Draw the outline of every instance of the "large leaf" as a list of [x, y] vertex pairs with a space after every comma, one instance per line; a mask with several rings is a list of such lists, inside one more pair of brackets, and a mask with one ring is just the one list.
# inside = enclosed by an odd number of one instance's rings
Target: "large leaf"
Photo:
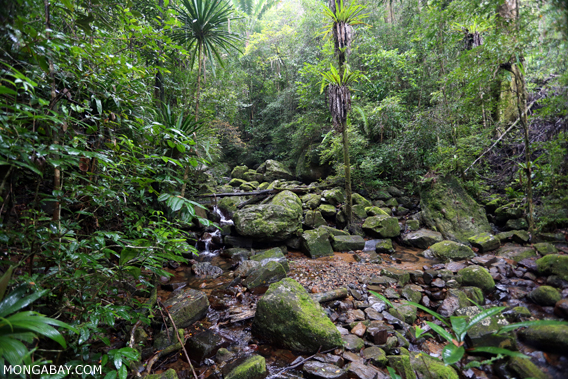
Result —
[[449, 342], [452, 343], [452, 342], [455, 338], [448, 332], [443, 328], [440, 326], [428, 321], [425, 322], [435, 331], [439, 334], [445, 339]]
[[568, 325], [568, 322], [564, 321], [552, 320], [537, 320], [531, 321], [521, 322], [504, 326], [498, 330], [497, 334], [501, 334], [517, 329], [521, 327], [542, 326]]
[[452, 328], [457, 337], [458, 342], [462, 342], [466, 334], [468, 329], [467, 326], [467, 318], [463, 316], [458, 316], [460, 317], [450, 317], [450, 321], [452, 326]]
[[481, 347], [470, 349], [468, 349], [468, 352], [478, 352], [489, 353], [499, 355], [504, 355], [514, 357], [522, 358], [526, 359], [530, 359], [530, 357], [522, 353], [501, 348], [488, 346], [486, 347]]
[[446, 365], [452, 365], [460, 361], [464, 354], [465, 350], [463, 346], [457, 346], [450, 342], [448, 345], [446, 345], [442, 351], [442, 356], [443, 360]]

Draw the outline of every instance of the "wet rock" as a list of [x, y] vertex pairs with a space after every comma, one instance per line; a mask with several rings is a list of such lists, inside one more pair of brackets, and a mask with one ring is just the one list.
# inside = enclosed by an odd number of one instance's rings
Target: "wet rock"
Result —
[[154, 374], [148, 375], [145, 377], [148, 379], [178, 379], [178, 375], [174, 369], [171, 368], [166, 371], [162, 373], [158, 374]]
[[[172, 345], [178, 344], [179, 342], [175, 334], [175, 331], [173, 327], [171, 327], [166, 330], [161, 331], [161, 332], [154, 336], [154, 340], [153, 347], [156, 350], [162, 350]], [[180, 335], [182, 342], [184, 339], [184, 333], [181, 329], [177, 331]], [[180, 344], [179, 349], [182, 348]]]
[[420, 222], [417, 220], [407, 220], [406, 223], [407, 229], [410, 231], [416, 231], [420, 229]]
[[362, 359], [362, 357], [358, 354], [348, 351], [344, 351], [343, 353], [343, 357], [346, 362], [354, 362], [361, 361]]
[[388, 268], [383, 268], [381, 271], [381, 275], [395, 279], [400, 285], [404, 285], [410, 280], [410, 276], [408, 272], [408, 271], [394, 267], [386, 267]]
[[356, 379], [375, 379], [377, 376], [377, 371], [367, 366], [360, 362], [351, 362], [346, 368], [348, 372], [349, 378]]
[[[380, 367], [384, 367], [388, 362], [386, 354], [384, 350], [376, 346], [372, 346], [364, 349], [361, 353], [364, 359], [370, 360], [371, 364]], [[385, 340], [383, 343], [386, 342], [386, 337]]]
[[439, 288], [445, 288], [446, 284], [445, 281], [440, 278], [436, 278], [436, 279], [432, 281], [431, 286]]
[[536, 250], [537, 250], [539, 254], [544, 255], [554, 254], [558, 253], [558, 251], [554, 245], [550, 243], [544, 242], [540, 242], [542, 243], [537, 243], [533, 245]]
[[312, 360], [313, 361], [306, 362], [303, 366], [303, 371], [306, 377], [312, 379], [348, 379], [347, 371], [335, 365], [318, 361]]
[[265, 264], [261, 264], [261, 266], [252, 271], [249, 275], [244, 282], [244, 284], [249, 290], [255, 288], [269, 285], [269, 284], [277, 282], [286, 277], [286, 271], [282, 264], [276, 261], [270, 261]]
[[[484, 301], [483, 291], [480, 288], [476, 287], [470, 287], [466, 286], [461, 288], [461, 291], [465, 294], [467, 298], [472, 300], [477, 304], [483, 305]], [[466, 305], [469, 306], [470, 304]]]
[[524, 247], [511, 244], [506, 244], [498, 250], [496, 254], [503, 257], [514, 260], [515, 262], [519, 262], [527, 258], [536, 257], [536, 251], [531, 247]]
[[383, 345], [386, 343], [389, 336], [389, 329], [386, 325], [383, 325], [375, 327], [370, 327], [368, 330], [368, 334], [370, 338], [371, 342], [372, 341], [377, 345]]
[[325, 355], [320, 353], [315, 356], [314, 359], [324, 363], [332, 364], [335, 365], [339, 367], [343, 367], [344, 365], [344, 359], [340, 356], [329, 353], [325, 354]]
[[460, 303], [458, 298], [456, 297], [450, 296], [446, 298], [445, 298], [442, 303], [437, 310], [437, 314], [438, 313], [443, 316], [446, 317], [452, 316], [456, 310], [460, 308]]
[[554, 306], [557, 302], [561, 300], [561, 294], [553, 287], [544, 285], [535, 289], [528, 294], [528, 296], [531, 300], [537, 304], [545, 306]]
[[439, 242], [429, 247], [434, 256], [442, 260], [457, 259], [464, 259], [471, 258], [475, 256], [474, 252], [467, 246], [453, 241], [445, 240], [446, 241]]
[[398, 224], [398, 220], [396, 218], [383, 215], [373, 216], [366, 219], [362, 226], [364, 232], [368, 235], [373, 237], [382, 238], [392, 238], [398, 236], [400, 233], [400, 228]]
[[249, 250], [252, 246], [252, 240], [253, 239], [236, 236], [234, 236], [228, 235], [224, 237], [223, 242], [226, 246], [232, 247], [249, 248]]
[[306, 208], [314, 210], [315, 209], [320, 205], [321, 201], [321, 195], [317, 194], [307, 194], [303, 196], [302, 195], [301, 199], [303, 206]]
[[190, 358], [196, 362], [200, 362], [204, 359], [212, 356], [227, 342], [220, 335], [211, 330], [207, 330], [190, 337], [186, 342], [185, 347]]
[[297, 351], [305, 353], [314, 353], [319, 349], [326, 350], [342, 345], [341, 335], [326, 314], [322, 307], [312, 299], [304, 288], [294, 280], [288, 278], [271, 285], [263, 297], [258, 301], [256, 315], [252, 327], [253, 333], [275, 344]]
[[322, 193], [322, 197], [324, 198], [326, 202], [334, 206], [336, 206], [345, 202], [345, 193], [343, 188], [334, 188], [332, 189], [323, 191]]
[[358, 309], [349, 309], [347, 312], [347, 318], [354, 321], [360, 321], [365, 320], [365, 314], [362, 310]]
[[331, 236], [333, 250], [339, 252], [361, 250], [365, 247], [365, 241], [362, 236], [356, 235], [350, 236], [340, 235], [336, 235]]
[[370, 306], [378, 312], [383, 312], [386, 308], [387, 306], [385, 302], [373, 296], [372, 297], [370, 295], [369, 299], [369, 302]]
[[518, 357], [512, 357], [509, 359], [508, 366], [509, 370], [516, 374], [518, 378], [523, 379], [533, 378], [534, 379], [547, 379], [550, 377], [544, 373], [529, 359], [525, 359]]
[[308, 210], [310, 211], [306, 211], [303, 224], [306, 228], [310, 228], [313, 229], [317, 228], [321, 226], [326, 226], [327, 224], [320, 211], [314, 210]]
[[224, 375], [224, 379], [264, 379], [267, 375], [266, 363], [264, 357], [258, 355], [254, 355], [247, 358], [241, 363], [237, 365]]
[[407, 379], [416, 379], [415, 373], [411, 366], [410, 361], [410, 356], [406, 355], [402, 355], [396, 356], [391, 355], [387, 357], [390, 366], [395, 369], [395, 370], [402, 378]]
[[519, 338], [526, 343], [543, 351], [565, 354], [568, 352], [568, 325], [549, 325], [547, 326], [532, 326], [519, 331], [518, 334]]
[[562, 299], [555, 304], [554, 313], [556, 315], [565, 319], [568, 319], [568, 299]]
[[490, 273], [484, 268], [480, 266], [470, 266], [463, 269], [458, 272], [462, 279], [462, 285], [467, 286], [471, 286], [478, 287], [486, 293], [490, 292], [495, 288], [495, 283]]
[[412, 351], [410, 354], [410, 363], [412, 368], [418, 375], [418, 379], [458, 379], [459, 377], [458, 373], [451, 366], [447, 366], [441, 362], [431, 357], [427, 354], [422, 352], [418, 353]]
[[[513, 337], [509, 333], [500, 335], [494, 334], [502, 327], [508, 325], [506, 318], [501, 314], [486, 318], [471, 327], [468, 331], [466, 339], [469, 347], [493, 346], [502, 348], [513, 349], [515, 342]], [[467, 307], [468, 311], [467, 316], [473, 316], [479, 313], [481, 311], [476, 307]]]
[[242, 236], [254, 238], [263, 241], [284, 241], [294, 235], [301, 231], [302, 205], [300, 200], [297, 195], [289, 191], [282, 191], [275, 196], [269, 203], [265, 204], [247, 206], [235, 212], [234, 217], [235, 227], [238, 233]]
[[281, 248], [277, 247], [260, 252], [250, 258], [253, 261], [257, 261], [264, 265], [271, 261], [275, 261], [281, 264], [284, 268], [287, 273], [289, 270], [289, 265], [287, 260]]
[[329, 235], [328, 231], [324, 228], [317, 228], [317, 229], [305, 231], [302, 235], [302, 240], [301, 247], [303, 252], [312, 258], [316, 258], [324, 256], [329, 256], [333, 255], [333, 250], [329, 240]]
[[235, 248], [230, 248], [222, 250], [220, 254], [223, 257], [232, 259], [232, 258], [236, 256], [244, 258], [238, 260], [245, 260], [249, 258], [252, 254], [252, 251], [249, 249], [237, 247]]
[[377, 321], [383, 320], [383, 318], [382, 314], [378, 312], [374, 309], [370, 307], [368, 308], [366, 308], [364, 312], [369, 320], [379, 320]]
[[[437, 232], [426, 229], [421, 229], [414, 232], [410, 232], [403, 237], [403, 242], [411, 246], [423, 249], [426, 249], [435, 244], [439, 242], [443, 241], [442, 234]], [[408, 220], [407, 223], [408, 226]]]
[[481, 233], [468, 238], [468, 242], [474, 247], [478, 248], [481, 253], [486, 253], [493, 250], [497, 249], [500, 245], [500, 240], [496, 237], [489, 233]]
[[393, 247], [391, 239], [378, 239], [380, 240], [376, 240], [375, 248], [375, 252], [378, 254], [390, 254], [395, 252], [395, 250]]
[[342, 337], [343, 343], [344, 348], [351, 351], [355, 351], [357, 352], [361, 350], [364, 346], [364, 341], [360, 338], [355, 335], [351, 334], [347, 335], [343, 335]]
[[264, 180], [270, 182], [279, 179], [290, 180], [294, 180], [294, 176], [289, 169], [285, 167], [282, 163], [274, 160], [266, 160], [262, 165], [257, 168], [257, 172], [264, 175]]
[[217, 352], [215, 358], [215, 360], [219, 363], [226, 362], [230, 360], [234, 357], [234, 356], [235, 355], [225, 348], [220, 348]]
[[409, 324], [413, 324], [416, 319], [417, 315], [416, 316], [417, 308], [409, 304], [397, 304], [395, 303], [393, 308], [389, 309], [389, 313], [393, 316]]
[[387, 288], [384, 292], [384, 296], [389, 299], [400, 299], [401, 296], [400, 295], [394, 288]]
[[241, 263], [235, 272], [235, 276], [238, 276], [243, 278], [247, 277], [247, 276], [261, 265], [260, 262], [248, 260]]
[[521, 243], [526, 243], [530, 240], [530, 236], [527, 231], [521, 230], [511, 230], [513, 231], [504, 232], [497, 234], [497, 239], [498, 237], [502, 244], [503, 243], [512, 241], [518, 243], [523, 244]]
[[337, 210], [335, 206], [330, 204], [321, 204], [317, 209], [320, 211], [323, 216], [327, 218], [331, 218], [335, 216], [337, 212]]
[[165, 302], [164, 305], [169, 311], [174, 321], [178, 328], [185, 328], [189, 326], [194, 322], [204, 317], [207, 313], [209, 303], [206, 294], [203, 292], [191, 289], [174, 292], [172, 297]]
[[204, 279], [213, 279], [218, 277], [223, 274], [223, 270], [219, 267], [213, 265], [209, 262], [198, 262], [192, 266], [192, 270], [197, 278]]
[[426, 270], [424, 273], [423, 278], [426, 285], [430, 285], [432, 282], [437, 276], [438, 275], [437, 271], [433, 270]]
[[550, 254], [544, 257], [539, 259], [536, 261], [537, 267], [539, 274], [544, 275], [556, 275], [564, 280], [568, 280], [568, 255]]

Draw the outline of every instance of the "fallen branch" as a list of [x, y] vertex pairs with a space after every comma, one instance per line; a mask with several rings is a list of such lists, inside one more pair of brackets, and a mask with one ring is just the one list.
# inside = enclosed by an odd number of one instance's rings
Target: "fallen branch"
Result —
[[321, 188], [315, 187], [310, 188], [306, 187], [297, 187], [295, 188], [279, 188], [264, 190], [248, 192], [241, 192], [221, 193], [217, 193], [202, 195], [196, 195], [195, 197], [218, 197], [241, 196], [249, 196], [264, 195], [275, 194], [284, 191], [290, 191], [296, 193], [300, 193], [307, 192]]
[[338, 289], [322, 293], [318, 293], [312, 294], [310, 295], [312, 299], [320, 303], [329, 301], [334, 300], [346, 298], [348, 294], [348, 292], [347, 288], [340, 288]]

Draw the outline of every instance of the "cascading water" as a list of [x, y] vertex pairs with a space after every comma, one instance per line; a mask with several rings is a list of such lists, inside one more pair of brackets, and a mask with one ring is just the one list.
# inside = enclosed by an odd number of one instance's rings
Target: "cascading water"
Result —
[[218, 207], [215, 205], [213, 209], [213, 213], [219, 216], [220, 220], [220, 224], [221, 226], [230, 225], [234, 225], [234, 224], [233, 220], [227, 219]]

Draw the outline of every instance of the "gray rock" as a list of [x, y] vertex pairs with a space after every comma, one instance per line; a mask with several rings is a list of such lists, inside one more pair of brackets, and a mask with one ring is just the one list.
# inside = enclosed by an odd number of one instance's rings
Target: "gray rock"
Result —
[[272, 248], [258, 253], [249, 258], [253, 261], [257, 261], [264, 265], [271, 261], [275, 261], [281, 264], [284, 268], [287, 273], [290, 269], [289, 266], [288, 261], [284, 255], [281, 248], [277, 247], [276, 248]]
[[445, 240], [446, 241], [439, 242], [431, 246], [429, 250], [433, 253], [434, 256], [438, 258], [443, 260], [456, 259], [464, 259], [471, 258], [475, 256], [474, 252], [467, 246], [453, 241]]
[[383, 215], [368, 217], [365, 221], [362, 226], [364, 232], [373, 237], [382, 238], [392, 238], [400, 235], [400, 228], [398, 224], [398, 220], [396, 218]]
[[332, 235], [331, 237], [333, 250], [338, 252], [349, 251], [362, 250], [365, 245], [365, 241], [362, 236], [355, 235], [351, 236], [351, 235], [347, 236], [343, 235]]
[[194, 322], [204, 317], [207, 313], [209, 302], [205, 293], [203, 292], [191, 289], [186, 289], [173, 294], [171, 298], [164, 302], [164, 306], [168, 309], [175, 323], [178, 328], [185, 328], [189, 326]]
[[493, 250], [499, 248], [500, 244], [500, 239], [488, 233], [481, 233], [476, 235], [475, 235], [468, 238], [468, 242], [474, 247], [479, 249], [480, 253], [486, 253]]
[[303, 223], [305, 227], [313, 229], [317, 228], [321, 226], [326, 226], [327, 224], [320, 211], [314, 210], [310, 210], [305, 213], [304, 219], [304, 223]]
[[264, 180], [270, 182], [279, 179], [289, 180], [293, 180], [294, 176], [288, 168], [287, 168], [281, 163], [274, 160], [266, 160], [261, 166], [260, 165], [256, 171], [264, 175]]
[[427, 249], [428, 248], [436, 243], [443, 241], [442, 233], [435, 232], [427, 229], [421, 229], [414, 232], [410, 232], [403, 237], [403, 242], [411, 246], [423, 249]]
[[301, 248], [303, 252], [307, 255], [312, 258], [316, 258], [324, 256], [329, 256], [333, 255], [333, 250], [331, 244], [329, 240], [329, 235], [328, 231], [324, 228], [317, 228], [317, 229], [305, 231], [302, 235]]
[[318, 379], [348, 379], [347, 371], [335, 365], [328, 363], [321, 362], [313, 360], [306, 362], [303, 366], [303, 371], [307, 378]]
[[253, 270], [255, 271], [250, 272], [244, 283], [247, 288], [251, 289], [262, 286], [266, 286], [272, 283], [278, 282], [280, 280], [286, 277], [286, 271], [282, 264], [276, 261], [270, 261]]

